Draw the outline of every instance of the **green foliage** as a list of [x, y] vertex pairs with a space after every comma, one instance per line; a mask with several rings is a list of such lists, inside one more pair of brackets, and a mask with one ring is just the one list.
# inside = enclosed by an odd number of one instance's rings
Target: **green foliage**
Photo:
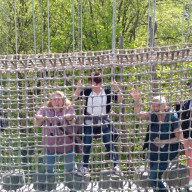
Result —
[[[3, 1], [0, 5], [0, 39], [1, 43], [0, 54], [12, 54], [16, 53], [16, 46], [18, 53], [33, 53], [36, 51], [37, 53], [48, 52], [50, 41], [50, 52], [73, 52], [73, 26], [72, 5], [71, 1], [65, 0], [49, 1], [49, 8], [47, 2], [48, 1], [34, 1], [34, 11], [32, 8], [32, 2], [27, 0], [16, 0], [16, 13], [14, 9], [15, 8], [14, 1]], [[180, 43], [183, 37], [184, 42], [188, 40], [191, 41], [191, 29], [190, 31], [191, 25], [189, 15], [189, 4], [187, 1], [183, 12], [183, 0], [177, 2], [170, 0], [166, 1], [158, 0], [156, 5], [148, 5], [149, 0], [140, 1], [132, 0], [134, 1], [121, 0], [116, 3], [116, 46], [118, 49], [120, 42], [120, 36], [124, 35], [124, 48], [129, 48], [144, 47], [147, 45], [148, 33], [148, 13], [153, 17], [155, 13], [155, 20], [157, 23], [157, 30], [155, 36], [155, 45], [160, 46]], [[83, 51], [96, 50], [106, 50], [112, 48], [113, 6], [113, 0], [104, 1], [96, 0], [92, 1], [88, 0], [84, 0], [82, 3], [82, 11], [80, 1], [74, 1], [74, 23], [75, 51], [80, 51], [81, 35], [81, 10], [82, 12], [82, 43]], [[33, 18], [33, 11], [34, 13], [34, 21]]]

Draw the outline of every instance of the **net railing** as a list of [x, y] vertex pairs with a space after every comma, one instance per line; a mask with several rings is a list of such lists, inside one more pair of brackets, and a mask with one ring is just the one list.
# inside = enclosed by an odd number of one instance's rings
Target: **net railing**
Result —
[[[148, 48], [130, 50], [118, 49], [113, 54], [110, 50], [104, 51], [49, 54], [21, 55], [0, 55], [1, 110], [1, 122], [6, 124], [1, 128], [0, 140], [1, 144], [1, 155], [0, 159], [1, 165], [1, 191], [80, 191], [153, 191], [154, 187], [151, 182], [150, 171], [151, 161], [150, 157], [151, 150], [143, 151], [146, 135], [151, 132], [147, 130], [153, 119], [143, 120], [135, 115], [134, 108], [137, 105], [131, 95], [133, 88], [138, 89], [142, 96], [139, 106], [142, 111], [151, 112], [152, 97], [156, 95], [164, 96], [167, 104], [173, 111], [167, 111], [166, 114], [176, 114], [176, 106], [182, 107], [184, 101], [191, 99], [192, 67], [192, 53], [191, 44], [180, 44], [175, 46], [159, 47], [152, 50]], [[112, 85], [116, 80], [118, 88], [122, 92], [111, 92], [101, 97], [102, 107], [111, 106], [108, 116], [111, 120], [106, 123], [111, 127], [115, 127], [116, 133], [113, 128], [107, 133], [101, 128], [100, 132], [88, 134], [85, 130], [87, 126], [85, 120], [88, 115], [83, 113], [87, 107], [88, 98], [94, 99], [98, 96], [88, 96], [84, 93], [77, 100], [75, 95], [77, 87], [81, 90], [94, 87], [88, 84], [88, 77], [92, 78], [91, 73], [95, 71], [100, 71], [101, 82], [101, 88], [117, 91]], [[163, 174], [162, 179], [165, 186], [170, 190], [178, 190], [188, 187], [190, 176], [190, 156], [184, 151], [190, 151], [192, 147], [187, 148], [177, 148], [179, 154], [172, 160], [166, 159], [167, 167]], [[49, 96], [56, 91], [61, 91], [71, 102], [71, 107], [76, 112], [71, 124], [66, 120], [67, 114], [65, 113], [69, 108], [65, 103], [59, 113], [53, 110], [59, 108], [59, 104], [49, 109], [47, 102], [51, 99], [56, 103], [57, 97]], [[77, 170], [84, 166], [86, 157], [85, 146], [91, 146], [90, 153], [88, 171], [82, 173]], [[90, 124], [91, 130], [98, 130], [106, 124], [102, 120], [106, 112], [100, 114], [101, 118], [97, 126]], [[82, 140], [80, 144], [83, 150], [79, 153], [75, 152], [76, 136]], [[184, 122], [182, 115], [186, 110], [179, 109], [177, 122], [179, 126]], [[37, 114], [40, 109], [44, 118], [42, 125], [37, 122]], [[85, 141], [86, 133], [92, 140], [90, 145]], [[164, 152], [160, 146], [157, 151], [159, 158]], [[190, 132], [192, 116], [189, 116], [188, 132]], [[106, 151], [106, 134], [110, 138], [107, 143], [110, 150]], [[116, 96], [124, 97], [116, 102], [112, 99]], [[179, 144], [190, 139], [180, 137]], [[114, 171], [114, 163], [117, 163], [120, 170]], [[171, 139], [172, 132], [168, 130], [169, 140]], [[170, 118], [167, 122], [171, 128], [172, 123]], [[106, 104], [106, 98], [111, 98], [110, 102]], [[83, 85], [77, 85], [80, 79]], [[157, 134], [163, 134], [161, 128]], [[116, 154], [118, 160], [113, 160]], [[191, 114], [191, 107], [187, 111]], [[148, 144], [154, 141], [149, 139]], [[115, 135], [119, 137], [114, 141]], [[67, 133], [67, 129], [73, 131]], [[183, 133], [180, 129], [177, 133]], [[92, 104], [91, 108], [97, 107]], [[161, 121], [156, 124], [162, 125]], [[93, 114], [88, 116], [94, 118]], [[171, 153], [169, 148], [167, 154]], [[159, 159], [155, 162], [163, 161]], [[71, 138], [72, 143], [68, 142]]]

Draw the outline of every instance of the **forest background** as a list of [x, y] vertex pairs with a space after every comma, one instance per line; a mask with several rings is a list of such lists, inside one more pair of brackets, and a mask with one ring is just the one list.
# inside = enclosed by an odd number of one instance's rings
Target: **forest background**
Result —
[[[73, 32], [72, 1], [66, 0], [36, 0], [32, 1], [26, 0], [20, 0], [10, 1], [5, 0], [0, 2], [0, 54], [12, 54], [16, 53], [16, 41], [17, 43], [17, 53], [34, 53], [34, 39], [36, 44], [35, 47], [37, 53], [47, 52], [58, 53], [65, 53], [73, 51]], [[125, 0], [116, 0], [116, 48], [119, 48], [120, 40], [120, 36], [124, 36], [124, 49], [147, 47], [148, 31], [148, 15], [155, 19], [157, 25], [155, 37], [155, 46], [162, 46], [192, 41], [191, 34], [192, 25], [190, 21], [190, 1], [176, 0], [159, 0], [155, 1], [143, 0], [133, 0], [129, 1]], [[82, 51], [108, 50], [112, 48], [112, 32], [113, 0], [78, 0], [74, 2], [74, 27], [75, 51], [81, 51], [81, 28], [82, 30]]]

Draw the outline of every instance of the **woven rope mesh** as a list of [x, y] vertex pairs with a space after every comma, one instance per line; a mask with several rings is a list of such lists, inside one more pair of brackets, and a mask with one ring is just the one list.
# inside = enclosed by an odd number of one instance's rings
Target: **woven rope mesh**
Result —
[[[17, 55], [11, 55], [1, 56], [0, 64], [1, 68], [0, 76], [2, 113], [6, 123], [5, 131], [1, 131], [1, 172], [2, 178], [1, 183], [3, 187], [2, 191], [14, 188], [6, 188], [5, 179], [8, 174], [12, 179], [8, 180], [8, 186], [16, 186], [17, 191], [41, 191], [37, 186], [35, 190], [34, 187], [38, 183], [43, 183], [46, 187], [42, 190], [49, 191], [47, 185], [52, 182], [53, 190], [62, 191], [69, 191], [68, 184], [73, 181], [75, 182], [70, 186], [74, 191], [103, 191], [107, 190], [116, 191], [137, 191], [142, 189], [142, 185], [145, 190], [150, 190], [150, 186], [146, 184], [149, 180], [148, 177], [141, 177], [137, 170], [143, 165], [147, 169], [149, 161], [144, 157], [144, 152], [142, 148], [147, 130], [147, 126], [151, 121], [143, 121], [135, 116], [133, 108], [135, 104], [130, 94], [131, 89], [136, 88], [142, 92], [141, 110], [150, 110], [151, 106], [151, 99], [155, 94], [165, 96], [168, 105], [173, 107], [176, 103], [175, 96], [179, 97], [181, 102], [190, 97], [189, 93], [191, 89], [186, 85], [191, 79], [191, 69], [192, 65], [191, 56], [191, 44], [183, 44], [167, 47], [157, 48], [152, 52], [146, 49], [124, 50], [117, 50], [113, 56], [110, 51], [88, 52], [75, 53], [75, 57], [70, 54]], [[64, 93], [67, 98], [72, 102], [72, 106], [75, 110], [79, 121], [78, 124], [84, 129], [84, 110], [86, 106], [86, 101], [85, 96], [79, 100], [75, 100], [74, 91], [78, 88], [77, 81], [81, 80], [83, 85], [81, 89], [88, 86], [88, 78], [94, 70], [100, 71], [102, 79], [102, 88], [111, 88], [111, 82], [116, 80], [119, 89], [121, 89], [124, 100], [119, 102], [111, 102], [112, 109], [109, 115], [111, 120], [110, 125], [115, 125], [119, 135], [118, 141], [109, 143], [114, 144], [118, 158], [117, 162], [121, 170], [121, 174], [116, 178], [113, 171], [113, 162], [110, 157], [114, 151], [106, 152], [102, 138], [102, 131], [99, 138], [93, 140], [91, 146], [89, 166], [89, 179], [84, 179], [77, 181], [74, 174], [69, 181], [65, 175], [69, 174], [64, 168], [66, 163], [61, 159], [62, 154], [55, 153], [54, 156], [59, 158], [54, 165], [54, 173], [55, 179], [51, 181], [48, 177], [50, 173], [45, 171], [46, 178], [47, 182], [34, 180], [35, 175], [42, 171], [47, 164], [42, 160], [47, 154], [43, 153], [42, 138], [42, 128], [34, 123], [35, 116], [40, 108], [45, 105], [49, 99], [50, 93], [58, 90]], [[183, 176], [180, 172], [187, 166], [185, 154], [181, 154], [174, 159], [176, 165], [184, 166], [184, 168], [177, 166], [178, 171], [173, 178], [168, 178], [169, 182], [173, 180], [173, 186], [168, 186], [179, 189], [188, 185], [182, 179], [187, 180], [188, 174]], [[73, 163], [80, 167], [83, 165], [83, 152], [77, 155], [74, 151], [73, 156]], [[103, 170], [110, 172], [111, 178], [103, 176]], [[74, 183], [85, 183], [86, 187], [82, 185], [77, 190]], [[19, 176], [19, 182], [14, 183], [13, 175]], [[156, 78], [151, 78], [153, 74], [152, 67], [156, 69]], [[68, 137], [64, 133], [63, 137]], [[84, 138], [83, 132], [81, 137]], [[46, 135], [43, 137], [50, 137]], [[64, 143], [63, 147], [67, 145]]]
[[[189, 190], [189, 181], [192, 177], [192, 154], [191, 137], [182, 138], [183, 130], [179, 127], [184, 123], [188, 123], [185, 129], [191, 136], [192, 104], [184, 109], [183, 104], [187, 101], [192, 102], [192, 46], [190, 38], [191, 34], [190, 12], [191, 0], [182, 2], [161, 1], [157, 6], [160, 10], [156, 16], [156, 0], [143, 1], [136, 6], [134, 1], [113, 1], [98, 1], [103, 9], [98, 8], [96, 1], [50, 1], [9, 1], [5, 0], [0, 3], [0, 124], [0, 191], [33, 192], [43, 191], [52, 192], [100, 191], [105, 192], [113, 191], [130, 192], [152, 192], [159, 191], [162, 186], [162, 182], [168, 191]], [[153, 112], [152, 103], [154, 96], [159, 96], [166, 99], [166, 123], [160, 119], [154, 123], [152, 115], [144, 120], [144, 116]], [[93, 90], [96, 85], [93, 74], [97, 71], [102, 83], [98, 87], [102, 90], [99, 96], [93, 91], [89, 92], [83, 90]], [[166, 138], [163, 144], [156, 148], [157, 159], [153, 160], [150, 155], [155, 152], [150, 149], [155, 140]], [[124, 42], [125, 46], [132, 46], [136, 47], [146, 45], [146, 48], [130, 49], [123, 49], [123, 35], [118, 43], [121, 29], [125, 36]], [[134, 90], [138, 90], [142, 94], [138, 103], [132, 95]], [[157, 138], [149, 137], [154, 134], [151, 128], [153, 124], [161, 128], [155, 132]], [[169, 46], [153, 46], [175, 42], [179, 39], [182, 43]], [[136, 26], [138, 22], [134, 20], [134, 10], [138, 21], [143, 17], [139, 27], [133, 29], [132, 25]], [[98, 46], [110, 50], [85, 52], [81, 50], [97, 50]], [[157, 175], [163, 170], [162, 178], [157, 179]], [[173, 150], [170, 144], [176, 144], [178, 148]], [[130, 17], [133, 22], [122, 23]], [[167, 6], [170, 6], [171, 14], [167, 14]], [[159, 23], [155, 21], [155, 17], [163, 19]], [[101, 17], [102, 25], [97, 22], [97, 18]], [[160, 27], [160, 32], [156, 39], [156, 32]], [[182, 118], [183, 113], [187, 115], [187, 120]], [[173, 124], [173, 115], [178, 116]], [[173, 30], [173, 34], [167, 32], [169, 28]], [[139, 115], [135, 110], [139, 105]], [[173, 151], [177, 154], [172, 158]], [[146, 143], [149, 147], [144, 150]], [[96, 31], [89, 31], [89, 27]], [[160, 118], [162, 113], [157, 112]], [[159, 180], [160, 185], [155, 187]], [[119, 45], [122, 49], [116, 49]], [[67, 53], [59, 53], [63, 50]], [[141, 37], [136, 37], [141, 33]]]

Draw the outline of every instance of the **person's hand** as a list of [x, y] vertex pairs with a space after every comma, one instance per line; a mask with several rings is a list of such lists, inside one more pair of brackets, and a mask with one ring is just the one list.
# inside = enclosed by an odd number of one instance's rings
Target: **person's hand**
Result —
[[132, 89], [130, 94], [135, 102], [139, 102], [139, 101], [141, 98], [141, 93], [136, 89], [134, 88]]
[[71, 114], [67, 114], [66, 113], [65, 118], [71, 126], [72, 123], [73, 124], [76, 120], [75, 115]]
[[80, 79], [77, 83], [78, 86], [82, 86], [81, 80]]
[[153, 141], [154, 141], [154, 145], [157, 147], [159, 147], [163, 148], [165, 146], [165, 142], [162, 141], [164, 140], [160, 140], [157, 136]]
[[119, 89], [116, 81], [114, 81], [113, 80], [112, 85], [115, 89], [117, 92]]
[[65, 117], [66, 121], [67, 119], [68, 121], [73, 119], [73, 115], [71, 114], [66, 114]]
[[38, 125], [42, 125], [42, 124], [45, 119], [46, 118], [41, 115], [37, 115], [35, 116], [36, 120], [36, 121]]

